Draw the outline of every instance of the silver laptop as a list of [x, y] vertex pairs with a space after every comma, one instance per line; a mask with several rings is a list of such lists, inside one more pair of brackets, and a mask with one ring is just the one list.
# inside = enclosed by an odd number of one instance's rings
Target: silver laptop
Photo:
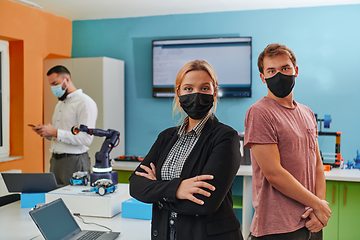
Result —
[[[81, 230], [79, 226], [72, 215], [67, 207], [61, 198], [53, 201], [29, 212], [31, 217], [39, 229], [45, 239], [50, 240], [56, 240], [81, 239], [88, 240], [92, 239], [107, 240], [112, 240], [117, 238], [120, 232], [93, 231]], [[93, 239], [91, 235], [95, 236]]]

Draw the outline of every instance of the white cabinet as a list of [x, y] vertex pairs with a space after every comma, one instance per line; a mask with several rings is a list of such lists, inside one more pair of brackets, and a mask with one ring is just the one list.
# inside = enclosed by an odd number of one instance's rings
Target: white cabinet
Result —
[[[107, 129], [114, 129], [120, 132], [120, 144], [110, 152], [110, 158], [115, 158], [121, 155], [125, 155], [124, 98], [124, 61], [105, 57], [94, 57], [92, 58], [78, 58], [48, 59], [44, 60], [44, 124], [51, 123], [54, 109], [58, 99], [52, 93], [46, 75], [47, 71], [54, 66], [59, 65], [63, 65], [70, 71], [72, 80], [77, 89], [81, 89], [96, 102], [98, 109], [98, 116], [96, 124], [96, 128]], [[90, 147], [89, 152], [92, 167], [95, 162], [95, 153], [99, 151], [104, 140], [104, 137], [95, 137]], [[48, 172], [50, 167], [49, 162], [51, 155], [49, 151], [51, 142], [44, 139], [44, 161], [45, 171]]]

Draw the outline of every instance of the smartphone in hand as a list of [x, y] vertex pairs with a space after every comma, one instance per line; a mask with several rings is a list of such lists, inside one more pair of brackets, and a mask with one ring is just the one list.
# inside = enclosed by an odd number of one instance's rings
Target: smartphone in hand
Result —
[[[45, 137], [44, 137], [40, 135], [42, 137], [46, 139], [51, 141], [52, 139], [53, 138]], [[28, 124], [29, 127], [34, 127], [36, 126], [32, 124]]]

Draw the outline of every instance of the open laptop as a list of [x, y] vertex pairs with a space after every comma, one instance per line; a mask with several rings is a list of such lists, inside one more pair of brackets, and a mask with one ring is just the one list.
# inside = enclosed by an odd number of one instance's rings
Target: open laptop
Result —
[[58, 188], [55, 177], [54, 173], [1, 173], [8, 190], [8, 192], [12, 192], [33, 193], [39, 193], [48, 192]]
[[[118, 237], [120, 232], [93, 231], [81, 230], [79, 226], [72, 215], [67, 207], [61, 198], [53, 201], [29, 212], [31, 217], [39, 229], [45, 239], [50, 240], [56, 240], [81, 239], [88, 240], [92, 239], [107, 240], [112, 240]], [[96, 239], [87, 236], [92, 234], [99, 235]]]

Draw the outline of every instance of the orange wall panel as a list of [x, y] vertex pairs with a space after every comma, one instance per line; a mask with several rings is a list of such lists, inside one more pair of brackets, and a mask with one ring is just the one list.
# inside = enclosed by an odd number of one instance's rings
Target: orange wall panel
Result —
[[0, 162], [0, 172], [15, 169], [19, 169], [23, 172], [44, 172], [43, 140], [26, 125], [30, 123], [39, 125], [43, 120], [43, 71], [43, 60], [52, 56], [56, 56], [71, 57], [72, 35], [72, 21], [49, 13], [8, 0], [0, 0], [0, 40], [9, 41], [10, 67], [10, 156], [24, 156], [20, 159], [4, 162]]

